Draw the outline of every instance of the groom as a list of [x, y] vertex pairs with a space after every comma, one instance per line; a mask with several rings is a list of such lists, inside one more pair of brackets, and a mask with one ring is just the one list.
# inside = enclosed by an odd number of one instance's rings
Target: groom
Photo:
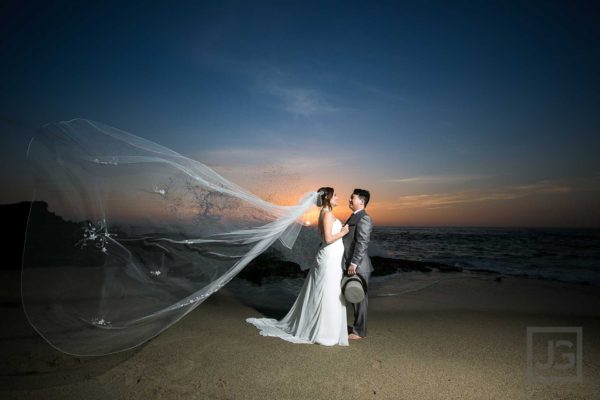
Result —
[[[353, 213], [346, 222], [349, 227], [349, 233], [343, 237], [344, 248], [343, 267], [347, 275], [351, 276], [357, 274], [362, 277], [367, 285], [373, 268], [367, 250], [372, 228], [372, 224], [370, 216], [366, 213], [365, 209], [370, 199], [370, 195], [369, 191], [362, 189], [354, 189], [349, 201], [349, 206]], [[349, 326], [349, 339], [361, 339], [367, 335], [367, 314], [368, 298], [365, 290], [365, 298], [359, 303], [353, 304], [354, 312], [354, 322], [352, 326]]]

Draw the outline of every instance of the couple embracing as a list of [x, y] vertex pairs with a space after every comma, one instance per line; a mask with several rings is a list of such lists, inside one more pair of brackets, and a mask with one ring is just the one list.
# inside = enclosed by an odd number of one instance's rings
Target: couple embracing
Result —
[[366, 288], [373, 268], [367, 252], [372, 226], [370, 217], [365, 210], [370, 198], [369, 191], [362, 189], [355, 189], [349, 199], [349, 208], [354, 212], [343, 225], [333, 214], [333, 208], [338, 205], [338, 196], [331, 187], [323, 187], [318, 190], [319, 198], [318, 204], [321, 208], [319, 219], [319, 230], [322, 242], [316, 257], [316, 263], [310, 270], [295, 302], [285, 317], [280, 320], [265, 318], [248, 318], [246, 321], [256, 326], [264, 336], [275, 336], [294, 343], [317, 343], [323, 345], [348, 345], [348, 339], [363, 339], [367, 333], [367, 315], [368, 297], [366, 291], [363, 300], [357, 303], [351, 303], [354, 311], [354, 321], [352, 325], [347, 325], [346, 303], [341, 284], [344, 275], [352, 277], [357, 276], [362, 280]]

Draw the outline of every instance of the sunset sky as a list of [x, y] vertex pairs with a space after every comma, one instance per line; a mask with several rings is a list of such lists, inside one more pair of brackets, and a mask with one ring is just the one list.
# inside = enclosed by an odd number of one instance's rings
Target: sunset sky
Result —
[[104, 4], [70, 5], [66, 2], [8, 2], [0, 4], [0, 149], [3, 159], [1, 204], [31, 199], [33, 190], [24, 153], [35, 129], [46, 123], [79, 117], [103, 122], [158, 143], [208, 165], [226, 177], [273, 202], [289, 204], [320, 186], [333, 186], [343, 200], [336, 212], [341, 219], [348, 216], [347, 199], [355, 186], [371, 190], [372, 199], [368, 209], [376, 225], [445, 226], [555, 226], [600, 227], [600, 14], [592, 2], [493, 1], [327, 2], [191, 2], [187, 5], [141, 5]]

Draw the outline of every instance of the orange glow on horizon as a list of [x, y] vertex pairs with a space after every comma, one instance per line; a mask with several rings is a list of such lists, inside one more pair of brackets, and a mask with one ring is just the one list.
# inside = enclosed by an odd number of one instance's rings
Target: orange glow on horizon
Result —
[[[589, 197], [575, 197], [572, 192], [547, 185], [509, 187], [486, 189], [425, 194], [421, 193], [399, 196], [382, 188], [370, 187], [372, 199], [366, 208], [375, 226], [438, 226], [541, 227], [545, 226], [562, 227], [597, 227], [597, 218], [589, 218], [589, 211], [582, 214], [580, 210], [594, 210], [592, 193]], [[119, 219], [142, 223], [146, 221], [163, 221], [167, 222], [181, 221], [190, 222], [197, 216], [198, 210], [192, 203], [192, 199], [176, 209], [167, 209], [158, 196], [155, 202], [143, 202], [131, 192], [128, 196], [111, 197], [107, 199], [105, 205], [108, 219]], [[267, 192], [253, 191], [255, 195], [271, 203], [286, 206], [296, 205], [312, 188], [319, 186], [308, 182], [298, 186], [291, 190], [284, 190], [276, 185]], [[352, 190], [346, 185], [335, 188], [338, 198], [338, 204], [333, 210], [336, 217], [344, 222], [352, 212], [348, 206], [348, 197]], [[320, 210], [319, 206], [309, 208], [297, 221], [307, 228], [317, 227]], [[49, 203], [50, 210], [71, 220], [77, 221], [85, 209], [56, 209], [55, 204]], [[102, 215], [92, 216], [99, 219]]]

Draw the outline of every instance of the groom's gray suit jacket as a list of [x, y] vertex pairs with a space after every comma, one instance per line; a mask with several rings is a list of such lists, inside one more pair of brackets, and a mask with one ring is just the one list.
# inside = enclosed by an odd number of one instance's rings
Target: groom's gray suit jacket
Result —
[[351, 263], [357, 265], [357, 272], [367, 280], [367, 283], [373, 268], [368, 253], [368, 244], [370, 240], [370, 236], [372, 229], [372, 222], [370, 217], [364, 209], [357, 212], [350, 217], [347, 222], [349, 229], [349, 233], [343, 237], [344, 250], [343, 265], [345, 271]]

